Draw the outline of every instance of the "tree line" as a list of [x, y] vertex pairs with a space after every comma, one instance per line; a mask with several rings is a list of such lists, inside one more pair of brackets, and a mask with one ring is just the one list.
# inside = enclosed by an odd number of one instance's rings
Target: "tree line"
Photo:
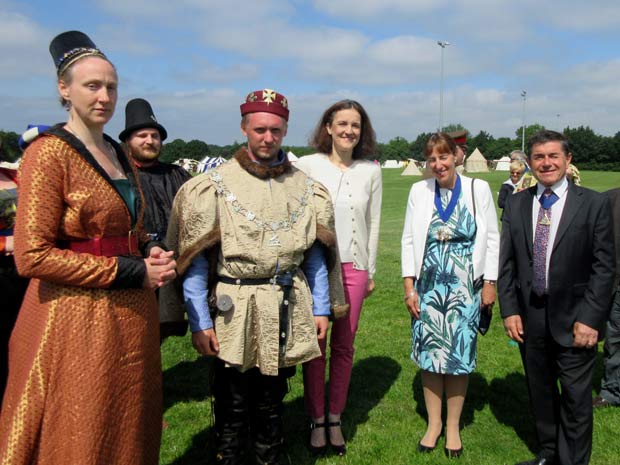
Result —
[[[601, 136], [588, 126], [580, 126], [575, 128], [567, 127], [563, 131], [570, 143], [574, 162], [581, 170], [592, 170], [620, 171], [620, 131], [613, 136]], [[163, 144], [161, 160], [170, 163], [183, 158], [201, 160], [206, 157], [220, 156], [228, 159], [244, 144], [236, 141], [229, 145], [221, 146], [198, 140], [185, 141], [180, 138]], [[495, 138], [487, 132], [482, 130], [476, 135], [471, 135], [468, 130], [468, 146], [470, 154], [477, 147], [488, 160], [498, 159], [514, 150], [521, 149], [522, 141], [522, 127], [515, 129], [515, 138], [505, 137]], [[385, 143], [378, 143], [376, 157], [379, 162], [392, 159], [399, 160], [413, 159], [423, 160], [424, 145], [432, 133], [420, 133], [415, 139], [410, 141], [403, 137], [396, 137]], [[22, 155], [18, 145], [19, 134], [8, 131], [0, 131], [0, 138], [5, 160], [11, 162], [15, 161]], [[292, 151], [297, 157], [315, 152], [314, 148], [306, 146], [282, 146], [285, 151]], [[545, 127], [539, 124], [532, 124], [525, 128], [525, 142], [533, 133]], [[452, 124], [443, 129], [447, 132], [467, 129], [460, 124]]]

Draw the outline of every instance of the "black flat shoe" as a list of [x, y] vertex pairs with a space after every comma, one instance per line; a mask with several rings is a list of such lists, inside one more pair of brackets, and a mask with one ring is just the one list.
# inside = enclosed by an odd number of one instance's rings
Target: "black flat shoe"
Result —
[[[327, 438], [324, 446], [316, 446], [312, 445], [310, 438], [308, 445], [310, 451], [312, 455], [317, 456], [324, 455], [327, 449]], [[326, 422], [319, 423], [315, 423], [311, 421], [310, 424], [310, 431], [312, 432], [314, 429], [321, 428], [325, 429], [326, 425]]]
[[458, 449], [450, 449], [446, 447], [445, 446], [444, 450], [446, 457], [451, 458], [460, 458], [463, 452], [463, 447], [462, 447]]
[[[337, 456], [342, 456], [346, 455], [346, 443], [344, 443], [340, 445], [333, 444], [331, 441], [331, 437], [332, 436], [328, 435], [331, 447]], [[333, 422], [328, 422], [328, 427], [341, 427], [342, 424], [340, 420]]]

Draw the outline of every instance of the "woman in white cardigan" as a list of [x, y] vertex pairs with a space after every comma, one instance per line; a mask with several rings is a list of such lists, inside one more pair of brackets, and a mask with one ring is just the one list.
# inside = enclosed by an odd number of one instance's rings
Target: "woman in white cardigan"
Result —
[[409, 194], [402, 240], [402, 273], [404, 280], [405, 302], [412, 319], [412, 358], [421, 369], [424, 396], [428, 417], [427, 430], [418, 445], [418, 452], [429, 452], [434, 449], [443, 428], [441, 415], [443, 395], [447, 395], [447, 408], [445, 454], [449, 457], [459, 457], [463, 450], [459, 428], [460, 418], [466, 394], [469, 374], [475, 369], [477, 330], [481, 311], [490, 311], [495, 299], [495, 283], [498, 267], [499, 237], [496, 211], [488, 183], [458, 175], [456, 171], [456, 144], [447, 134], [437, 133], [431, 136], [425, 147], [425, 155], [433, 177], [414, 184]]
[[337, 238], [346, 300], [350, 307], [349, 316], [333, 321], [330, 338], [330, 362], [328, 423], [325, 422], [325, 398], [326, 340], [320, 341], [322, 356], [304, 364], [304, 387], [306, 408], [311, 419], [310, 449], [316, 454], [325, 452], [328, 440], [337, 455], [345, 455], [346, 449], [340, 419], [346, 403], [353, 361], [353, 345], [363, 301], [373, 290], [381, 208], [382, 190], [381, 171], [379, 165], [364, 159], [375, 154], [375, 134], [366, 111], [359, 103], [351, 100], [344, 100], [334, 104], [325, 111], [310, 141], [320, 153], [302, 157], [295, 165], [329, 189], [334, 204]]

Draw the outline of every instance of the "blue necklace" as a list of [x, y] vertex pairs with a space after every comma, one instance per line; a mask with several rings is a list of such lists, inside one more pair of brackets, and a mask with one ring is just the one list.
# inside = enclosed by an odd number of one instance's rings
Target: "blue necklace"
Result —
[[435, 198], [434, 200], [436, 208], [440, 218], [444, 223], [448, 221], [455, 209], [461, 192], [461, 181], [460, 176], [457, 175], [455, 185], [452, 191], [452, 196], [445, 210], [442, 205], [441, 199], [440, 188], [439, 183], [435, 179]]

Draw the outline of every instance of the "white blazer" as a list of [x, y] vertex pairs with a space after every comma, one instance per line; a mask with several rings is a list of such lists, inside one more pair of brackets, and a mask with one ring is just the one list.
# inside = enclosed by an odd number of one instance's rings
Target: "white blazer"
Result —
[[[402, 277], [420, 277], [428, 230], [434, 209], [435, 179], [431, 178], [416, 183], [412, 186], [409, 194], [401, 244]], [[474, 280], [484, 275], [484, 279], [496, 280], [498, 275], [499, 249], [499, 237], [498, 224], [495, 206], [489, 185], [486, 181], [476, 179], [474, 190], [476, 211], [475, 220], [477, 229], [474, 243], [473, 258]], [[473, 216], [474, 209], [472, 202], [472, 178], [461, 176], [462, 196], [468, 209]]]

